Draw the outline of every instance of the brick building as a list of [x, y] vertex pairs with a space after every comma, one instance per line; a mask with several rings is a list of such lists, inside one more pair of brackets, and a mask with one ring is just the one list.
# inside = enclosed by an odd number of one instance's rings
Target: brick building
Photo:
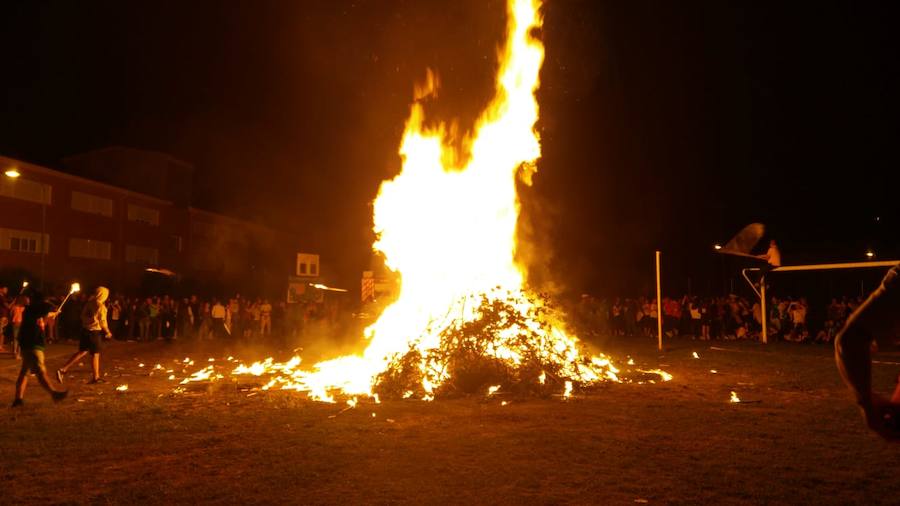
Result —
[[[287, 291], [288, 276], [295, 275], [297, 255], [303, 246], [296, 236], [250, 222], [190, 207], [188, 196], [192, 166], [163, 154], [122, 148], [109, 148], [67, 159], [70, 170], [92, 177], [82, 177], [6, 157], [0, 156], [0, 273], [8, 281], [17, 276], [39, 280], [42, 272], [48, 289], [58, 289], [76, 280], [87, 286], [101, 283], [129, 293], [150, 292], [164, 285], [179, 292], [226, 293], [233, 291], [280, 296]], [[147, 193], [135, 191], [145, 180], [152, 180]], [[173, 271], [176, 276], [161, 276], [159, 270]], [[104, 174], [108, 174], [107, 182], [97, 181]]]

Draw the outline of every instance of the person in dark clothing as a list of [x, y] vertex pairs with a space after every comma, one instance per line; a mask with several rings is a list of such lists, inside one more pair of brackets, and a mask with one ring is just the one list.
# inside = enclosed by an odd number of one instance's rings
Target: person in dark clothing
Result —
[[24, 311], [18, 338], [21, 351], [22, 365], [16, 382], [15, 397], [12, 406], [16, 407], [24, 405], [24, 396], [27, 385], [29, 373], [34, 373], [40, 383], [50, 394], [54, 401], [59, 401], [67, 397], [68, 391], [54, 388], [48, 377], [44, 361], [44, 352], [46, 345], [45, 327], [47, 318], [58, 315], [51, 305], [47, 303], [39, 292], [32, 291], [29, 302]]

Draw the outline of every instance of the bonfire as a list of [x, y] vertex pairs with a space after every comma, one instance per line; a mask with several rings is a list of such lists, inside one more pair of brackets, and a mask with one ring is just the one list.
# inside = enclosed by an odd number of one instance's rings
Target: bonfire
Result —
[[499, 51], [495, 94], [467, 135], [459, 139], [442, 122], [426, 121], [426, 106], [435, 96], [440, 83], [435, 73], [428, 71], [424, 84], [416, 89], [399, 151], [404, 165], [396, 177], [382, 184], [374, 204], [375, 249], [402, 281], [398, 297], [365, 332], [365, 352], [322, 362], [301, 370], [298, 356], [286, 363], [267, 361], [235, 368], [232, 374], [268, 375], [265, 389], [279, 388], [306, 391], [314, 399], [335, 403], [334, 395], [396, 397], [432, 400], [439, 396], [494, 390], [571, 396], [573, 390], [606, 381], [619, 381], [619, 371], [606, 355], [588, 356], [575, 337], [566, 330], [563, 318], [526, 286], [526, 268], [517, 262], [518, 184], [530, 184], [542, 149], [535, 128], [540, 112], [535, 96], [545, 49], [535, 35], [541, 29], [540, 0], [509, 0], [506, 38]]

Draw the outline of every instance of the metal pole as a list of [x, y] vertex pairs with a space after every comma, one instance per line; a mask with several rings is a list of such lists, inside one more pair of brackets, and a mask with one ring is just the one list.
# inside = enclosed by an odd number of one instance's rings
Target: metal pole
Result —
[[661, 287], [660, 264], [660, 251], [657, 250], [655, 255], [656, 263], [656, 274], [657, 296], [657, 304], [658, 308], [657, 312], [658, 320], [658, 350], [663, 351], [663, 308], [661, 298]]
[[764, 274], [760, 280], [761, 313], [762, 333], [762, 344], [768, 344], [767, 327], [767, 315], [766, 286], [766, 279]]

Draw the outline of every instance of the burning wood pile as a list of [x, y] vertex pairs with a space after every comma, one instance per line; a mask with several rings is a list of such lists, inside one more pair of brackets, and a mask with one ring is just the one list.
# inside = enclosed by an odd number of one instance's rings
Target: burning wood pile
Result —
[[[577, 353], [575, 341], [567, 338], [558, 330], [559, 314], [545, 299], [531, 299], [524, 292], [507, 293], [505, 297], [494, 297], [484, 294], [461, 302], [476, 306], [474, 319], [459, 320], [439, 330], [439, 346], [425, 351], [413, 345], [406, 353], [397, 354], [390, 362], [386, 370], [377, 376], [374, 391], [382, 398], [429, 398], [481, 393], [500, 386], [505, 393], [546, 396], [565, 392], [566, 384], [574, 381], [577, 386], [584, 387], [605, 379], [618, 382], [618, 369], [605, 357], [587, 358]], [[438, 386], [429, 390], [428, 386], [443, 379]]]

